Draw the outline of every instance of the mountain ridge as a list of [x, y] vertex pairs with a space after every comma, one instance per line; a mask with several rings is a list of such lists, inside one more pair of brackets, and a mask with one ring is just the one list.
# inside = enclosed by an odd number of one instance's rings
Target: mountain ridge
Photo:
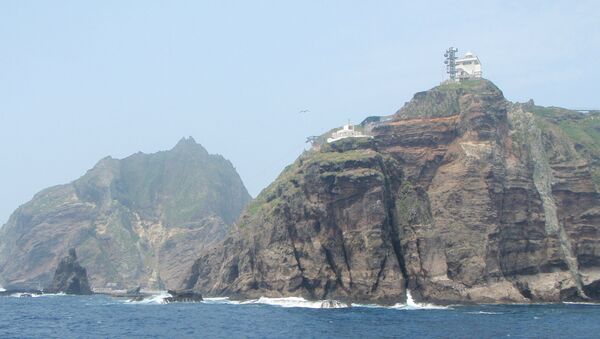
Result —
[[191, 137], [182, 139], [170, 150], [147, 154], [139, 152], [122, 159], [104, 157], [81, 177], [67, 184], [53, 186], [38, 193], [27, 203], [18, 208], [0, 231], [0, 276], [6, 285], [37, 283], [47, 284], [50, 278], [48, 267], [54, 266], [55, 262], [68, 248], [77, 247], [83, 265], [88, 268], [92, 285], [97, 289], [108, 285], [132, 287], [143, 285], [154, 287], [177, 284], [186, 270], [177, 264], [179, 257], [191, 256], [204, 246], [223, 237], [250, 198], [232, 163], [219, 155], [211, 155]]

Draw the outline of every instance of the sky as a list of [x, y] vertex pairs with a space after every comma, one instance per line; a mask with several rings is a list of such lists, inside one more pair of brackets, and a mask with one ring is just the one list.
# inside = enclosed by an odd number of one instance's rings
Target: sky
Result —
[[304, 150], [306, 136], [318, 135], [350, 120], [356, 124], [369, 115], [391, 115], [416, 93], [438, 85], [446, 77], [442, 54], [448, 46], [458, 47], [460, 56], [469, 50], [479, 55], [485, 77], [497, 84], [509, 100], [522, 102], [533, 98], [537, 104], [579, 108], [600, 108], [597, 83], [600, 78], [600, 1], [308, 1], [37, 1], [1, 0], [0, 9], [0, 226], [14, 210], [43, 188], [76, 180], [106, 155], [122, 158], [139, 151], [150, 153], [171, 148], [183, 137], [191, 136], [211, 153], [221, 154], [234, 164], [251, 194], [255, 196]]

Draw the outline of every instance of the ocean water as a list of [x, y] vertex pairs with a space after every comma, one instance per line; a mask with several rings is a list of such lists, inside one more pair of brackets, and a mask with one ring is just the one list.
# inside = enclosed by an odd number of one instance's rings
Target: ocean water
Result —
[[162, 295], [140, 302], [131, 302], [102, 295], [84, 296], [48, 295], [33, 298], [0, 297], [0, 338], [231, 338], [246, 337], [269, 338], [375, 338], [379, 337], [442, 338], [587, 338], [600, 337], [600, 305], [580, 304], [508, 305], [457, 306], [443, 307], [411, 303], [389, 307], [381, 307], [373, 305], [355, 305], [350, 308], [322, 308], [323, 302], [306, 301], [300, 298], [265, 298], [242, 302], [229, 301], [225, 298], [212, 298], [200, 303], [183, 303], [163, 304]]

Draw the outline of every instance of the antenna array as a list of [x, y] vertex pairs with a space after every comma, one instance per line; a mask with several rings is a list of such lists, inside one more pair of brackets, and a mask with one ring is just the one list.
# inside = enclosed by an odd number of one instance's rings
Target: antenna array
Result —
[[447, 59], [443, 62], [446, 64], [446, 71], [449, 75], [450, 79], [454, 81], [456, 80], [456, 53], [459, 49], [452, 47], [451, 47], [446, 50], [444, 57]]

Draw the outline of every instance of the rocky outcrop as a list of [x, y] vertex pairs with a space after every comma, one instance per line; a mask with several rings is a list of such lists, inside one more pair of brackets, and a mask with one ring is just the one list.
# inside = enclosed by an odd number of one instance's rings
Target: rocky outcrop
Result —
[[88, 295], [92, 293], [89, 283], [86, 269], [78, 263], [75, 249], [70, 249], [68, 255], [60, 261], [54, 275], [51, 287], [47, 291], [51, 293], [61, 293], [79, 295]]
[[182, 302], [198, 302], [203, 301], [202, 295], [199, 292], [191, 290], [167, 290], [170, 296], [164, 299], [165, 303]]
[[345, 139], [305, 153], [249, 205], [233, 231], [222, 243], [203, 253], [194, 264], [184, 287], [200, 290], [209, 295], [227, 295], [241, 298], [295, 296], [313, 299], [330, 299], [392, 303], [404, 301], [409, 289], [416, 300], [439, 303], [472, 302], [524, 302], [598, 299], [600, 279], [600, 196], [594, 183], [597, 145], [588, 140], [600, 140], [599, 130], [586, 129], [594, 138], [575, 138], [564, 121], [573, 121], [568, 115], [557, 121], [555, 114], [532, 104], [514, 104], [507, 101], [500, 90], [488, 80], [474, 80], [455, 84], [445, 84], [418, 94], [390, 118], [365, 124], [373, 139]]
[[83, 176], [71, 183], [50, 188], [39, 193], [29, 202], [18, 208], [0, 230], [0, 283], [8, 288], [44, 286], [51, 282], [53, 271], [63, 254], [71, 247], [77, 247], [80, 261], [88, 270], [91, 285], [96, 289], [127, 289], [139, 286], [149, 289], [160, 289], [179, 285], [197, 256], [204, 247], [223, 238], [250, 198], [239, 176], [230, 162], [219, 155], [211, 155], [191, 138], [181, 140], [172, 150], [149, 154], [138, 153], [121, 160], [105, 158]]

